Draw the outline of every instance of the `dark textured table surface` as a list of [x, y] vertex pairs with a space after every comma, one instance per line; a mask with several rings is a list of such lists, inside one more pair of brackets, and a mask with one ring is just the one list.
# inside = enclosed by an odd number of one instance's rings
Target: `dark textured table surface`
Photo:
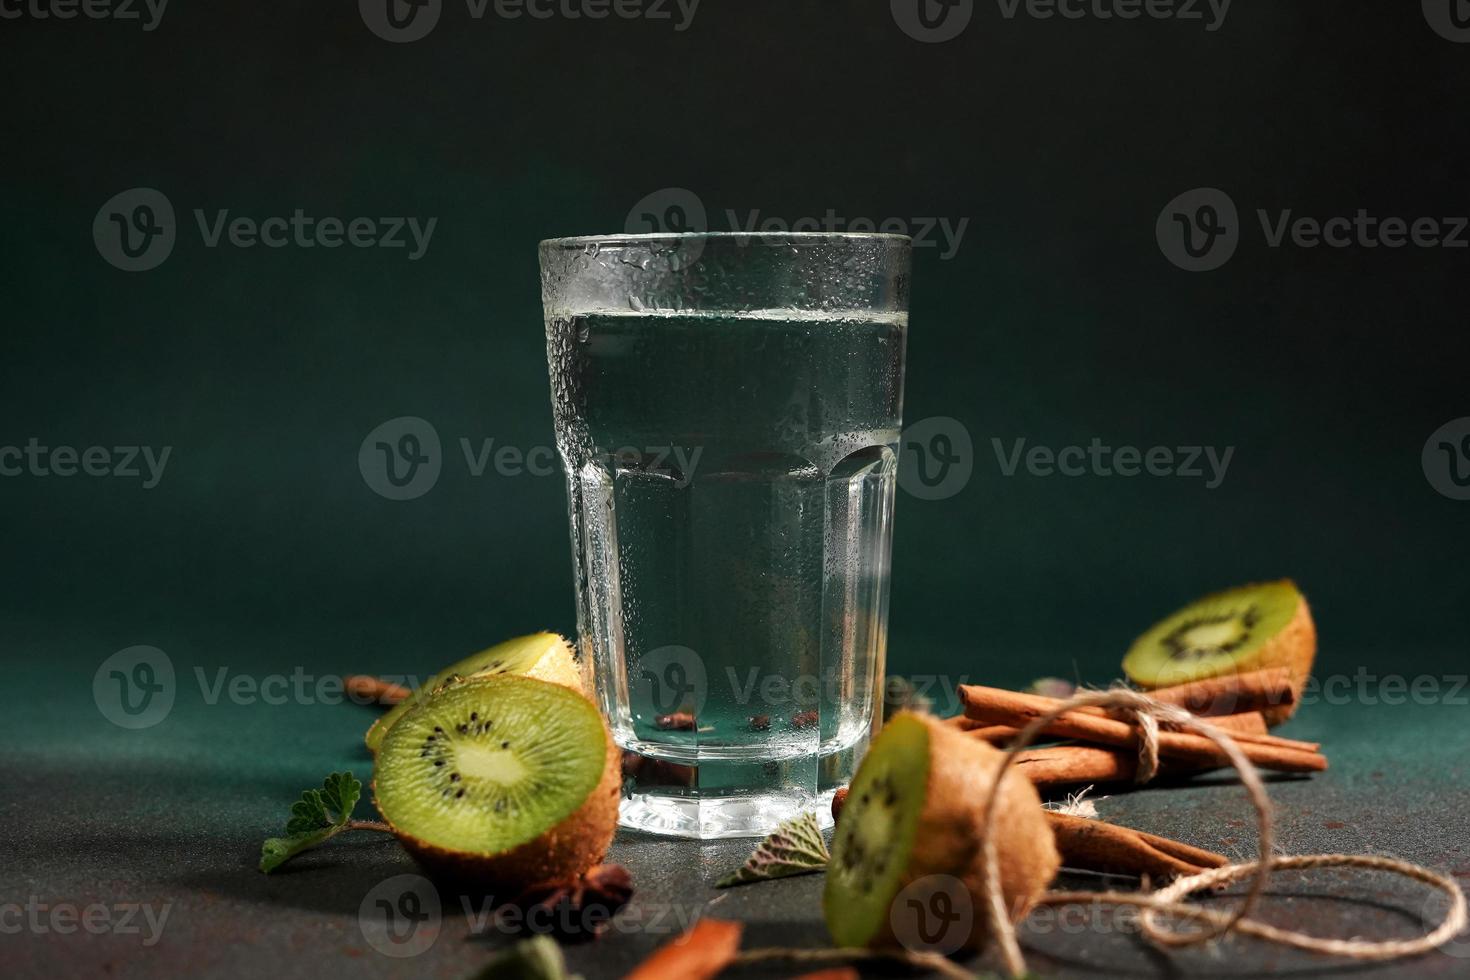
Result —
[[[279, 831], [292, 799], [332, 769], [370, 770], [360, 739], [371, 709], [292, 696], [284, 705], [214, 691], [230, 662], [249, 662], [256, 681], [303, 662], [304, 638], [250, 644], [206, 658], [189, 656], [186, 640], [175, 643], [176, 701], [164, 721], [144, 730], [126, 731], [105, 719], [94, 701], [91, 681], [111, 638], [14, 629], [27, 639], [14, 657], [0, 795], [0, 958], [5, 976], [220, 977], [472, 977], [506, 937], [485, 927], [481, 909], [445, 897], [442, 928], [431, 946], [414, 957], [385, 957], [365, 940], [358, 912], [378, 884], [417, 869], [392, 840], [367, 833], [344, 837], [267, 878], [254, 868], [261, 839]], [[1332, 768], [1314, 778], [1272, 781], [1282, 852], [1364, 852], [1397, 856], [1470, 880], [1469, 710], [1446, 686], [1435, 704], [1340, 703], [1308, 705], [1285, 733], [1324, 742]], [[711, 884], [743, 859], [752, 841], [685, 843], [622, 833], [610, 857], [633, 870], [638, 895], [608, 937], [567, 950], [571, 967], [588, 978], [617, 977], [681, 924], [706, 912], [747, 923], [746, 945], [821, 946], [820, 875], [718, 891]], [[1348, 964], [1237, 939], [1171, 955], [1154, 952], [1109, 916], [1077, 914], [1028, 923], [1023, 938], [1033, 971], [1054, 976], [1316, 976], [1348, 971]], [[1270, 887], [1268, 918], [1338, 936], [1410, 936], [1440, 916], [1446, 903], [1414, 884], [1366, 873], [1326, 871], [1308, 875], [1282, 874]], [[1110, 796], [1098, 803], [1104, 817], [1245, 858], [1253, 852], [1254, 830], [1240, 786], [1225, 777]], [[1470, 975], [1470, 936], [1455, 947], [1411, 961], [1350, 968], [1362, 977]], [[800, 969], [741, 974], [795, 976]]]

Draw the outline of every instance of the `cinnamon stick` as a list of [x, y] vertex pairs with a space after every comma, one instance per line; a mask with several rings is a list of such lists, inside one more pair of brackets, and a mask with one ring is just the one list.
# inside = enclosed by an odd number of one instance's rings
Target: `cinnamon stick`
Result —
[[1285, 666], [1213, 677], [1147, 691], [1149, 696], [1203, 716], [1229, 715], [1292, 706], [1297, 698], [1290, 671]]
[[[968, 717], [991, 724], [1022, 727], [1051, 710], [1058, 701], [973, 685], [960, 685], [959, 690]], [[1069, 711], [1048, 724], [1043, 730], [1048, 735], [1122, 747], [1136, 747], [1138, 734], [1133, 726], [1125, 722], [1079, 711]], [[1261, 769], [1290, 772], [1311, 772], [1326, 769], [1327, 761], [1321, 754], [1283, 746], [1241, 740], [1237, 743], [1242, 752]], [[1211, 740], [1191, 733], [1162, 731], [1158, 735], [1159, 757], [1204, 767], [1229, 766], [1229, 756]]]
[[[1251, 742], [1316, 754], [1320, 749], [1320, 743], [1294, 740], [1268, 734], [1263, 731], [1266, 725], [1264, 716], [1258, 712], [1249, 714], [1213, 717], [1206, 719], [1213, 725], [1225, 729], [1236, 742]], [[980, 739], [998, 747], [1006, 747], [1020, 729], [1009, 725], [992, 725], [968, 719], [972, 726], [964, 731], [967, 736]], [[1079, 712], [1106, 717], [1110, 715], [1084, 709]]]
[[354, 699], [388, 705], [397, 705], [412, 695], [410, 689], [390, 681], [367, 675], [352, 675], [344, 678], [344, 688], [348, 695]]
[[1258, 711], [1237, 714], [1216, 716], [1209, 716], [1208, 720], [1210, 724], [1228, 731], [1237, 739], [1244, 736], [1268, 736], [1268, 728], [1264, 715]]
[[1007, 744], [1019, 731], [1017, 727], [1006, 725], [982, 725], [964, 732], [966, 736], [980, 740], [999, 747]]
[[1315, 753], [1320, 751], [1320, 743], [1290, 739], [1270, 734], [1264, 714], [1260, 712], [1251, 712], [1234, 715], [1205, 716], [1204, 720], [1216, 727], [1226, 730], [1237, 741], [1246, 741]]
[[1228, 862], [1225, 857], [1172, 840], [1102, 821], [1048, 811], [1046, 817], [1053, 831], [1064, 866], [1086, 870], [1163, 878], [1196, 874], [1209, 868], [1222, 867]]
[[[1023, 750], [1016, 754], [1015, 768], [1038, 788], [1089, 783], [1133, 782], [1137, 772], [1137, 751], [1085, 745], [1068, 745]], [[1160, 763], [1160, 775], [1184, 775], [1196, 773], [1216, 766], [1201, 767], [1184, 765], [1165, 759]]]
[[734, 960], [738, 953], [743, 927], [741, 923], [702, 917], [692, 928], [659, 948], [626, 976], [624, 980], [708, 980], [719, 973]]

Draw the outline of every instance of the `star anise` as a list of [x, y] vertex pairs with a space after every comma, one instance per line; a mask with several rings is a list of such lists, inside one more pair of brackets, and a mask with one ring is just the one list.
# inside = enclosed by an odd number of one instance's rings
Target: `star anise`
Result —
[[626, 868], [611, 863], [592, 868], [583, 876], [545, 881], [528, 887], [500, 912], [501, 921], [525, 932], [554, 935], [568, 941], [583, 941], [595, 938], [605, 931], [614, 915], [627, 904], [633, 894], [632, 877]]

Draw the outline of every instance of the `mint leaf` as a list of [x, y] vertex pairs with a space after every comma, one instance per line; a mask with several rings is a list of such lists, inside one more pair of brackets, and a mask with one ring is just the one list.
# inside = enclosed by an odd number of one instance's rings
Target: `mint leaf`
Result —
[[262, 872], [269, 873], [293, 857], [326, 841], [347, 828], [354, 808], [361, 795], [361, 784], [350, 772], [333, 773], [326, 777], [321, 788], [306, 790], [292, 806], [284, 837], [270, 838], [263, 842], [259, 867]]
[[350, 818], [353, 810], [361, 795], [361, 783], [348, 773], [331, 773], [325, 780], [321, 789], [304, 791], [300, 800], [293, 804], [286, 831], [288, 835], [307, 834], [323, 828], [344, 825]]
[[764, 839], [740, 869], [716, 883], [718, 889], [746, 883], [823, 871], [830, 861], [830, 854], [825, 844], [815, 813], [808, 812], [782, 823], [777, 829]]

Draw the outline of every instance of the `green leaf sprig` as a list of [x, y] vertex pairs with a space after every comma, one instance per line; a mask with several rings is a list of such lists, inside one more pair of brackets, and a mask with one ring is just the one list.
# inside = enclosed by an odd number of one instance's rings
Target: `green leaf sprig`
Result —
[[284, 836], [266, 839], [262, 846], [259, 869], [268, 874], [292, 858], [325, 842], [343, 831], [354, 829], [389, 831], [388, 825], [373, 821], [353, 821], [352, 812], [361, 796], [362, 784], [349, 772], [334, 772], [326, 777], [320, 789], [309, 789], [292, 805]]

